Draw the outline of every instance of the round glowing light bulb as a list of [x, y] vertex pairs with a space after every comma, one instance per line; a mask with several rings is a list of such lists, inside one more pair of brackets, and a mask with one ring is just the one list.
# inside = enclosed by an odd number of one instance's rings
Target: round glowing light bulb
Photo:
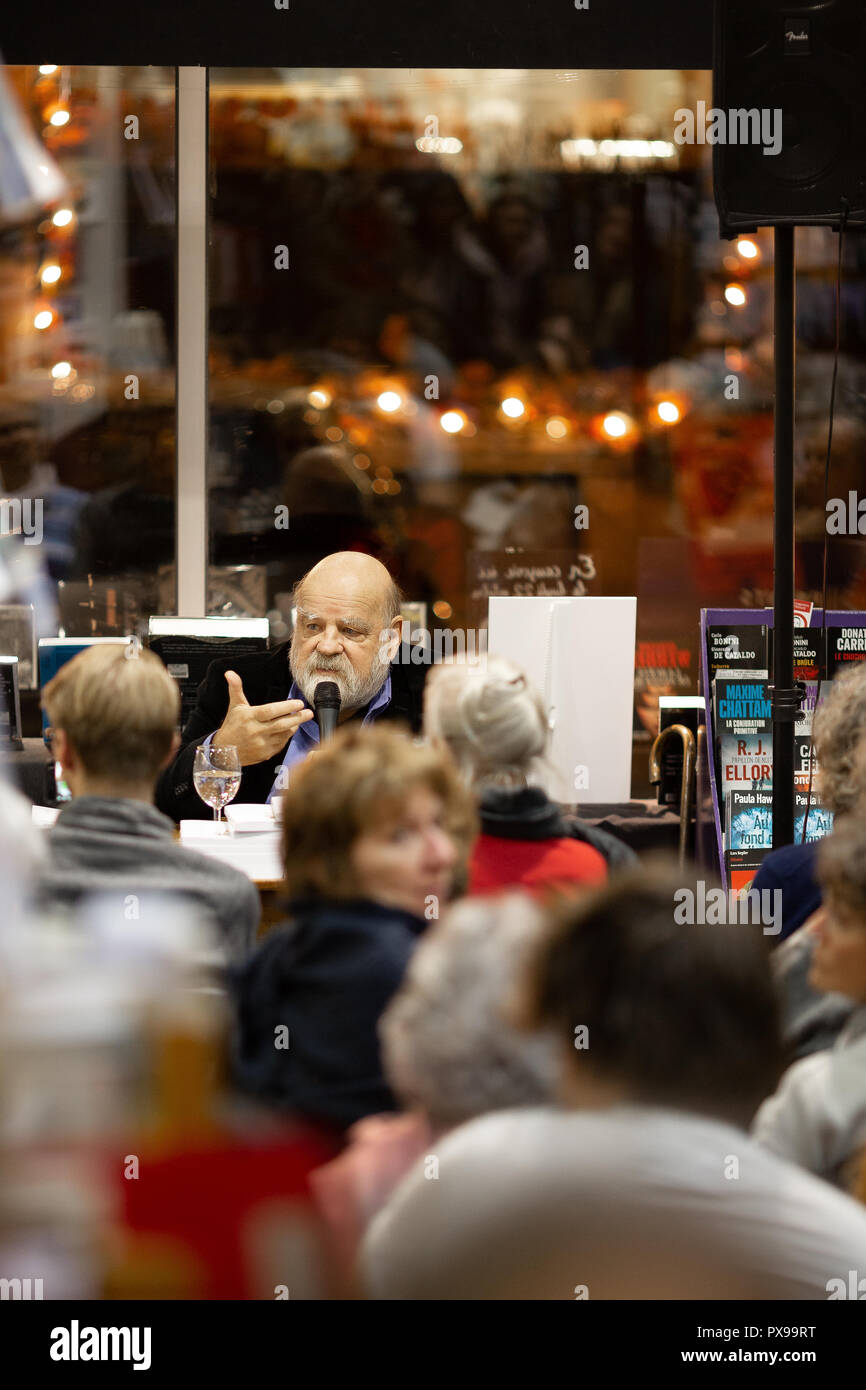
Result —
[[57, 71], [58, 65], [50, 64], [39, 65], [38, 70], [41, 76], [46, 76], [51, 75]]
[[42, 310], [36, 314], [33, 321], [35, 327], [39, 330], [44, 330], [48, 328], [54, 320], [54, 313], [50, 310]]
[[745, 259], [750, 260], [757, 258], [759, 254], [759, 249], [756, 243], [750, 238], [740, 238], [737, 242], [736, 248], [739, 255]]
[[725, 298], [730, 305], [741, 306], [746, 303], [746, 295], [744, 289], [738, 284], [733, 283], [726, 286], [724, 292]]
[[568, 425], [566, 421], [559, 417], [552, 417], [546, 423], [545, 429], [549, 437], [558, 440], [564, 438], [568, 432]]
[[508, 418], [515, 419], [520, 418], [525, 412], [525, 406], [523, 401], [513, 395], [504, 399], [501, 404], [502, 411]]
[[53, 224], [58, 227], [66, 227], [73, 221], [73, 214], [70, 209], [64, 208], [58, 210], [52, 217]]
[[606, 434], [612, 438], [621, 438], [626, 434], [628, 427], [628, 421], [622, 414], [616, 413], [610, 413], [604, 417], [602, 426]]
[[51, 376], [56, 380], [62, 380], [68, 378], [72, 372], [72, 368], [70, 363], [66, 361], [58, 361], [51, 369]]
[[60, 279], [62, 273], [61, 268], [58, 264], [52, 263], [43, 267], [41, 273], [41, 279], [44, 284], [54, 284]]
[[659, 419], [668, 424], [676, 423], [680, 417], [680, 411], [677, 405], [672, 401], [668, 400], [664, 400], [658, 403], [656, 409]]
[[68, 123], [70, 119], [70, 115], [69, 111], [62, 109], [58, 109], [50, 116], [50, 123], [56, 127], [61, 127]]
[[317, 409], [325, 409], [331, 404], [332, 398], [331, 394], [326, 390], [322, 388], [315, 388], [308, 393], [308, 400], [309, 404]]
[[448, 410], [440, 418], [440, 425], [443, 430], [451, 434], [454, 434], [462, 430], [466, 422], [466, 418], [461, 412], [454, 410]]
[[395, 391], [388, 390], [382, 392], [377, 399], [377, 403], [380, 409], [388, 413], [392, 413], [398, 410], [402, 403], [402, 397]]

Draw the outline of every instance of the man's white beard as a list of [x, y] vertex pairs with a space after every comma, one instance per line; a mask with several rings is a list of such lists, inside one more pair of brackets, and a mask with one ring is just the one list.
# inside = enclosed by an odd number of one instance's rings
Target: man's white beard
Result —
[[362, 708], [380, 691], [386, 680], [390, 666], [389, 662], [382, 662], [378, 650], [374, 655], [370, 671], [365, 679], [361, 678], [345, 655], [326, 657], [315, 652], [301, 665], [297, 660], [293, 643], [289, 653], [290, 673], [311, 708], [314, 704], [315, 689], [321, 680], [333, 680], [337, 685], [340, 693], [342, 709], [352, 711]]

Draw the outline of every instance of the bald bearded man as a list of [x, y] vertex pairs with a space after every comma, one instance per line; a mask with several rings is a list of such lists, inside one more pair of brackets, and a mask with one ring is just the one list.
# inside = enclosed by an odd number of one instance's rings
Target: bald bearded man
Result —
[[285, 785], [292, 766], [318, 745], [319, 733], [312, 707], [318, 682], [335, 681], [341, 694], [340, 721], [402, 720], [416, 733], [420, 730], [426, 664], [396, 660], [401, 654], [401, 595], [385, 566], [368, 554], [349, 551], [326, 556], [300, 580], [295, 590], [296, 621], [292, 639], [270, 652], [212, 662], [200, 687], [197, 703], [182, 734], [182, 748], [158, 781], [156, 806], [175, 820], [211, 817], [211, 809], [198, 797], [193, 784], [195, 749], [204, 741], [237, 747], [243, 771], [237, 802], [264, 803]]

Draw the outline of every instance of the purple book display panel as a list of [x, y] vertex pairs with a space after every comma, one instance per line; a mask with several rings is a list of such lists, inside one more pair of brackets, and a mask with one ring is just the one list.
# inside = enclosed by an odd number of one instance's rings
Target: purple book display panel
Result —
[[[702, 609], [700, 626], [701, 642], [700, 658], [701, 674], [701, 690], [706, 702], [710, 774], [709, 778], [715, 828], [715, 840], [718, 873], [726, 884], [728, 880], [724, 854], [723, 825], [724, 807], [720, 807], [715, 754], [716, 732], [710, 677], [708, 643], [708, 629], [719, 626], [736, 625], [747, 627], [766, 625], [769, 633], [773, 627], [773, 610], [769, 608], [751, 610], [733, 608], [729, 609]], [[826, 627], [866, 628], [866, 612], [828, 610]], [[821, 627], [822, 610], [814, 608], [809, 626], [809, 631], [818, 631]], [[772, 681], [772, 667], [768, 674]]]

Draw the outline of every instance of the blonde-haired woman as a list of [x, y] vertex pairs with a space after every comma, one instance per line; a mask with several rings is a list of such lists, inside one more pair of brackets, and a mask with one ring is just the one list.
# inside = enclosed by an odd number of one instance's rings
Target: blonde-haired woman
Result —
[[417, 745], [395, 725], [347, 726], [294, 770], [282, 807], [288, 921], [283, 929], [272, 933], [234, 979], [238, 1018], [234, 1060], [236, 1078], [241, 1088], [274, 1106], [339, 1133], [363, 1117], [396, 1108], [383, 1072], [376, 1029], [382, 1011], [400, 984], [417, 941], [451, 897], [477, 826], [472, 800], [448, 757], [439, 750]]

